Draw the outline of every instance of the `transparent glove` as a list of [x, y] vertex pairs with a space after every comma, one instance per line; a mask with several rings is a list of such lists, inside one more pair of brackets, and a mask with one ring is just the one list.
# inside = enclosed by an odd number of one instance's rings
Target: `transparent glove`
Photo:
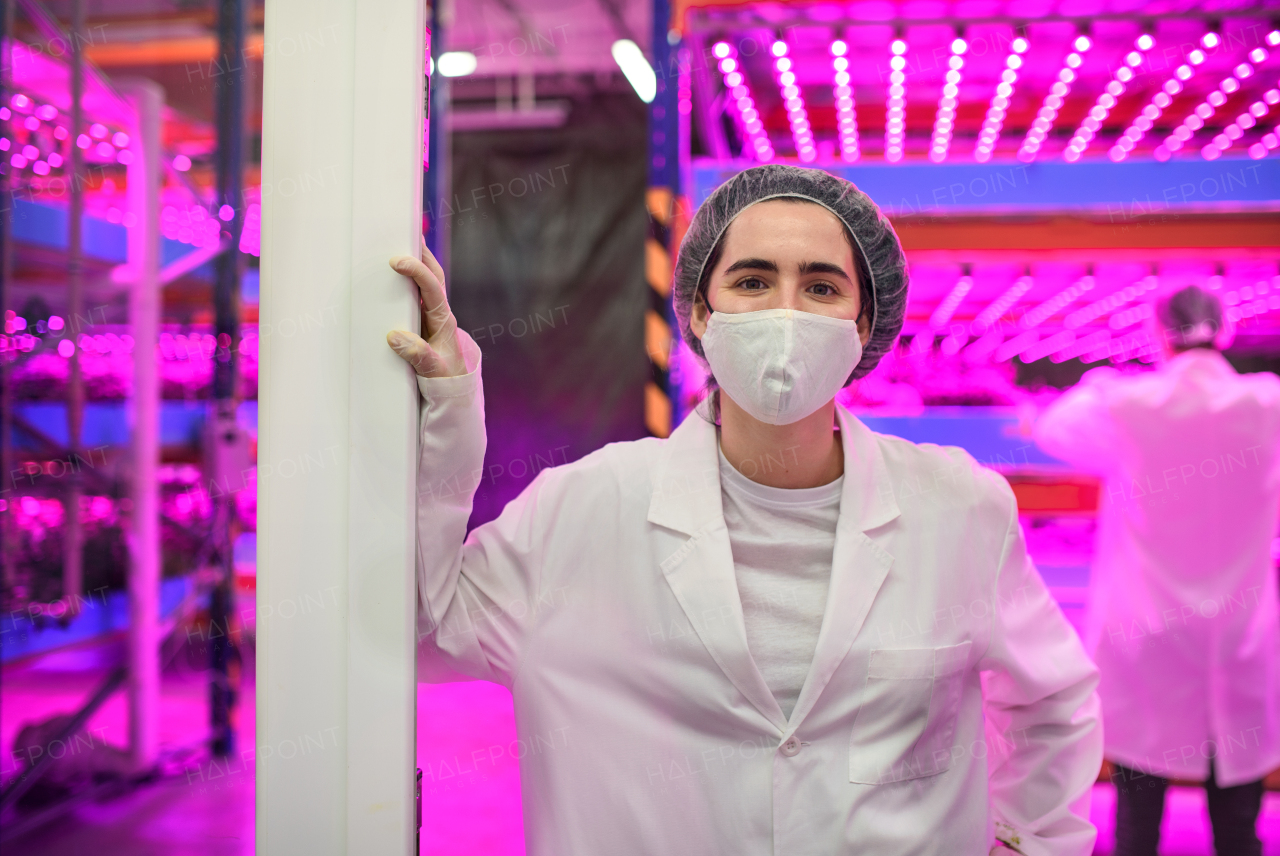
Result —
[[444, 273], [439, 263], [423, 242], [420, 259], [409, 256], [393, 257], [389, 263], [394, 270], [413, 279], [418, 286], [422, 328], [425, 338], [403, 330], [392, 330], [387, 337], [388, 345], [403, 359], [412, 366], [417, 375], [429, 378], [439, 378], [465, 375], [474, 368], [465, 357], [456, 321], [447, 302]]

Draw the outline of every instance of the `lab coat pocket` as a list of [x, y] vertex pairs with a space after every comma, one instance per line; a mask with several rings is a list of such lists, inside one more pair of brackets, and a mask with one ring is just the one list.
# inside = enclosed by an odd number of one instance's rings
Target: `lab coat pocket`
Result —
[[850, 782], [863, 784], [882, 784], [935, 775], [951, 767], [951, 743], [966, 673], [970, 641], [938, 648], [872, 650], [862, 700], [855, 718], [850, 739]]

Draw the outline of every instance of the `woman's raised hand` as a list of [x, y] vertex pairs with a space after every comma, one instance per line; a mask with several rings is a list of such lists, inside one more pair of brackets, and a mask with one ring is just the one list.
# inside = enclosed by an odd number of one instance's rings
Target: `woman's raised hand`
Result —
[[387, 337], [389, 345], [398, 355], [412, 366], [418, 376], [432, 378], [460, 376], [468, 373], [457, 335], [457, 324], [447, 302], [444, 273], [438, 262], [423, 242], [420, 260], [408, 255], [391, 258], [390, 264], [394, 270], [415, 280], [418, 286], [421, 315], [421, 327], [425, 338], [400, 330], [392, 330]]

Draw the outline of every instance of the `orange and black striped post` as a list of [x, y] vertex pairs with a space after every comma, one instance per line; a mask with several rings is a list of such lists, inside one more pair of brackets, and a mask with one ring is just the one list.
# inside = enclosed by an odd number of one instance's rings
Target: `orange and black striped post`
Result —
[[645, 273], [651, 301], [645, 313], [645, 345], [651, 368], [651, 376], [645, 388], [645, 424], [651, 435], [667, 437], [672, 429], [672, 409], [670, 375], [670, 360], [673, 342], [671, 302], [672, 270], [671, 236], [674, 194], [669, 187], [650, 187], [645, 197], [649, 216], [649, 229], [645, 246]]
[[670, 364], [673, 343], [671, 298], [673, 217], [678, 180], [677, 121], [677, 78], [673, 73], [674, 39], [670, 37], [671, 12], [668, 0], [653, 0], [651, 57], [657, 80], [656, 94], [650, 106], [649, 187], [646, 196], [649, 226], [645, 249], [645, 272], [650, 291], [650, 302], [645, 314], [645, 345], [651, 367], [651, 376], [645, 388], [645, 423], [650, 434], [663, 438], [671, 433], [673, 416]]

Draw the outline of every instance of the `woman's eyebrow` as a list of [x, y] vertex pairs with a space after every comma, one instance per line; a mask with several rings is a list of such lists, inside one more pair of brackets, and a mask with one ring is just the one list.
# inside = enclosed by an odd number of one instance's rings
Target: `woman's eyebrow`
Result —
[[741, 270], [760, 270], [775, 273], [779, 271], [778, 267], [774, 262], [758, 258], [745, 258], [737, 261], [728, 267], [724, 273], [730, 273]]
[[814, 262], [802, 262], [799, 267], [800, 274], [805, 275], [817, 273], [823, 273], [841, 277], [847, 281], [852, 282], [852, 280], [846, 271], [838, 265], [828, 262], [812, 261]]

